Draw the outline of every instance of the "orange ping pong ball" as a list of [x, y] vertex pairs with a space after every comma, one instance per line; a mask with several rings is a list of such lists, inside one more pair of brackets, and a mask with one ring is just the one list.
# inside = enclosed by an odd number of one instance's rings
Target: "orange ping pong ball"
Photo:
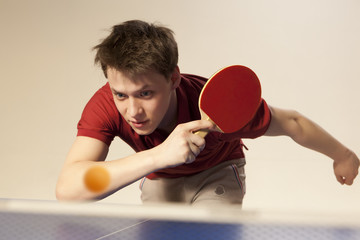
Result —
[[84, 181], [85, 185], [88, 189], [89, 190], [93, 192], [101, 192], [105, 190], [108, 186], [110, 183], [110, 175], [108, 171], [108, 170], [101, 166], [93, 166], [87, 170], [84, 176]]

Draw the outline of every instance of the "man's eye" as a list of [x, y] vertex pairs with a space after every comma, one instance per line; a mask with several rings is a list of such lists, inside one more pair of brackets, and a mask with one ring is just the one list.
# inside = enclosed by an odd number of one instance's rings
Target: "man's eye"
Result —
[[124, 98], [126, 96], [124, 94], [120, 93], [116, 93], [115, 96], [120, 99]]
[[143, 91], [145, 92], [141, 92], [140, 95], [142, 97], [151, 97], [152, 96], [152, 92], [150, 91]]

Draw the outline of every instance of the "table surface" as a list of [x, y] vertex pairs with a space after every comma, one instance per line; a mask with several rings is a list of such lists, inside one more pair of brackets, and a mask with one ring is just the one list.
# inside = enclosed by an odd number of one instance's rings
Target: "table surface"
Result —
[[283, 212], [276, 211], [272, 212], [246, 211], [230, 207], [215, 207], [201, 208], [179, 205], [130, 206], [113, 204], [85, 203], [63, 203], [47, 201], [0, 200], [0, 239], [35, 239], [39, 240], [46, 239], [123, 239], [127, 240], [154, 239], [160, 240], [165, 239], [175, 240], [180, 239], [257, 239], [261, 240], [274, 239], [278, 240], [287, 239], [311, 239], [322, 240], [333, 239], [360, 240], [360, 218], [358, 214], [311, 213]]

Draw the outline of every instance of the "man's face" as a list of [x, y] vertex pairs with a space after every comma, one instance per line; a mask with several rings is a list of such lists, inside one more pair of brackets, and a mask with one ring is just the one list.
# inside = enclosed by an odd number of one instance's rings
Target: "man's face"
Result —
[[107, 70], [107, 74], [110, 87], [113, 94], [115, 104], [118, 110], [125, 120], [127, 121], [134, 131], [140, 135], [147, 135], [152, 133], [157, 127], [168, 131], [176, 119], [176, 104], [175, 86], [173, 81], [158, 73], [150, 71], [143, 74], [135, 75], [133, 77], [111, 68]]

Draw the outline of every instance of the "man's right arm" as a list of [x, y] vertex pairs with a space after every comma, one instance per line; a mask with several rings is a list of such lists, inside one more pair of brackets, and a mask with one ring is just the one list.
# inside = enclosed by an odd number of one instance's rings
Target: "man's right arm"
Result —
[[[201, 129], [215, 130], [214, 125], [208, 121], [204, 120], [198, 120], [178, 125], [165, 141], [161, 144], [151, 149], [139, 152], [120, 159], [109, 161], [105, 161], [109, 147], [103, 142], [94, 138], [78, 136], [72, 146], [68, 154], [62, 170], [60, 174], [56, 188], [56, 197], [60, 200], [83, 200], [100, 199], [122, 188], [151, 173], [160, 169], [174, 167], [183, 164], [192, 163], [205, 146], [205, 139], [193, 133]], [[95, 193], [88, 190], [85, 185], [83, 179], [87, 170], [96, 165], [100, 165], [107, 169], [110, 174], [110, 183], [105, 192]]]
[[[58, 200], [84, 200], [99, 199], [105, 197], [110, 193], [119, 189], [155, 170], [151, 155], [141, 152], [121, 159], [110, 161], [105, 161], [108, 151], [108, 145], [99, 140], [93, 138], [80, 136], [76, 138], [66, 158], [66, 160], [59, 176], [56, 188], [56, 196]], [[107, 169], [110, 174], [111, 181], [105, 192], [95, 193], [88, 190], [85, 185], [83, 179], [87, 170], [96, 165], [100, 165]]]

